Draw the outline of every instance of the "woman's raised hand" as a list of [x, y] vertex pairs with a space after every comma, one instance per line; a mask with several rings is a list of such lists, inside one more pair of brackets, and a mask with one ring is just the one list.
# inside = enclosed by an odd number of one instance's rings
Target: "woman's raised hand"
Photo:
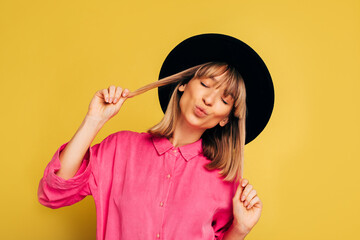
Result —
[[127, 88], [123, 90], [120, 86], [116, 87], [112, 84], [109, 88], [100, 90], [96, 92], [93, 98], [90, 103], [87, 115], [88, 116], [95, 118], [105, 123], [107, 121], [118, 113], [125, 100], [127, 99], [130, 92]]

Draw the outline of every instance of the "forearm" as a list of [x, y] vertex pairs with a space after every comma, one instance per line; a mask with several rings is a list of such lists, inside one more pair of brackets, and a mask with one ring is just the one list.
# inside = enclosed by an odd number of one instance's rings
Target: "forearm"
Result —
[[244, 233], [240, 230], [235, 227], [233, 223], [225, 233], [223, 239], [224, 240], [244, 240], [244, 239], [247, 234]]
[[86, 116], [75, 134], [60, 154], [59, 158], [61, 165], [61, 169], [55, 174], [66, 180], [74, 176], [80, 167], [85, 154], [91, 143], [97, 134], [104, 124], [103, 122], [96, 119], [92, 117]]

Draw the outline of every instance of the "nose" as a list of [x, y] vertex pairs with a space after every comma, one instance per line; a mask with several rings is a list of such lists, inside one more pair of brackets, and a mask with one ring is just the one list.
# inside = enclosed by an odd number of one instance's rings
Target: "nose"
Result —
[[203, 95], [203, 101], [205, 105], [210, 106], [214, 104], [216, 93], [215, 91], [208, 91], [207, 93]]

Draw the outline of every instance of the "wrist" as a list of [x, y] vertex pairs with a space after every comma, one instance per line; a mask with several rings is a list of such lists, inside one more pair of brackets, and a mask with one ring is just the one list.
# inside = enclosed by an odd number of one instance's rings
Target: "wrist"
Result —
[[231, 226], [232, 230], [237, 233], [237, 234], [240, 238], [241, 235], [241, 239], [244, 239], [246, 235], [250, 232], [250, 229], [245, 229], [244, 227], [237, 223], [233, 221], [232, 225]]
[[232, 224], [228, 230], [225, 233], [223, 237], [223, 240], [244, 240], [246, 235], [247, 235], [233, 224]]
[[106, 122], [106, 121], [100, 118], [100, 117], [89, 115], [87, 114], [84, 119], [84, 125], [87, 125], [98, 130], [100, 130]]

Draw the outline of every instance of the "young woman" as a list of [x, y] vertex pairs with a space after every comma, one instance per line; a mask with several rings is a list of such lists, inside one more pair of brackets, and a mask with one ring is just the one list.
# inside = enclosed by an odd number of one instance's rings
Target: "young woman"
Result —
[[[243, 148], [245, 143], [246, 91], [243, 78], [236, 68], [225, 62], [215, 61], [197, 65], [172, 75], [132, 92], [127, 89], [113, 86], [96, 92], [89, 106], [88, 112], [80, 127], [71, 140], [59, 148], [46, 168], [39, 185], [38, 195], [40, 203], [51, 208], [57, 208], [74, 204], [90, 194], [94, 197], [97, 213], [97, 239], [170, 239], [243, 239], [259, 220], [262, 208], [262, 203], [253, 187], [247, 179], [242, 178]], [[111, 134], [100, 143], [90, 147], [91, 143], [104, 124], [118, 113], [125, 100], [154, 88], [175, 83], [163, 120], [146, 132], [121, 131]]]

